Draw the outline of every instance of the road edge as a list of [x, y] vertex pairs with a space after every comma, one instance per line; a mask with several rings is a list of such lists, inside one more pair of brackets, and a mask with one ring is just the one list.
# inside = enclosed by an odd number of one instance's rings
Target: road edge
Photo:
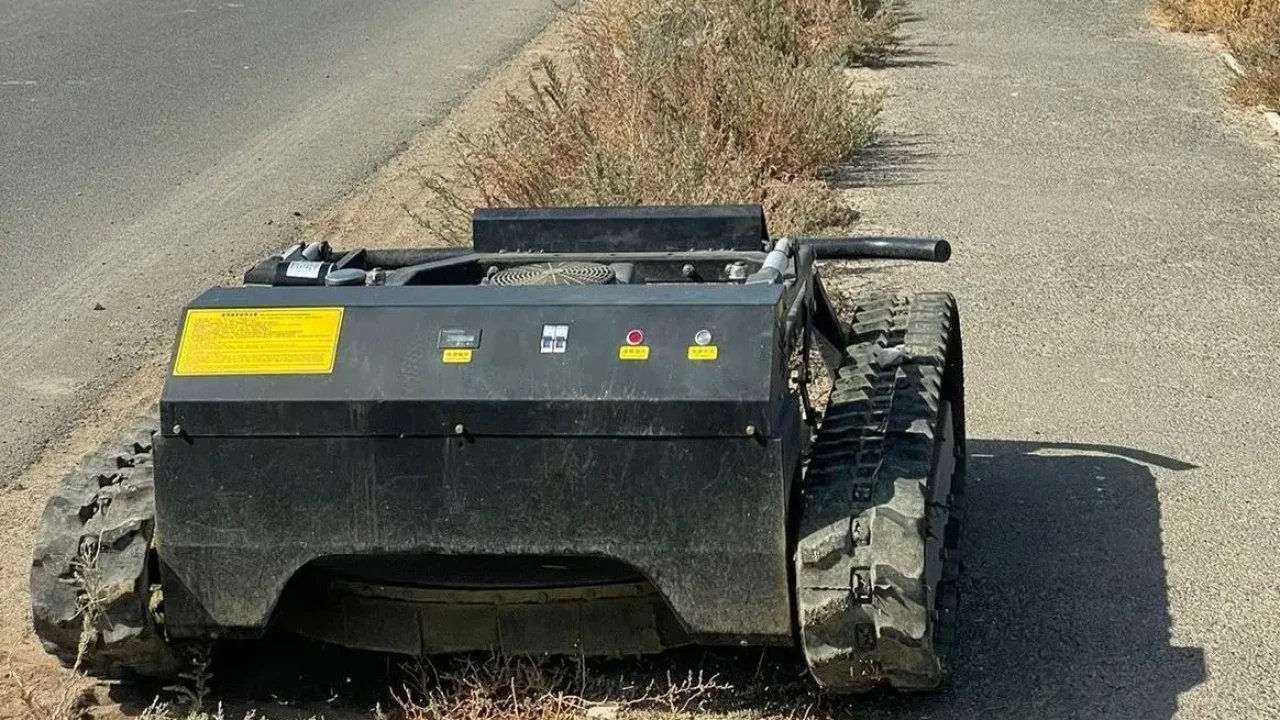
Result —
[[[1219, 53], [1225, 65], [1236, 75], [1241, 78], [1247, 77], [1247, 71], [1231, 50], [1224, 50]], [[1280, 139], [1280, 113], [1263, 108], [1258, 108], [1258, 111], [1266, 121], [1276, 136]], [[1215, 42], [1222, 43], [1222, 38], [1213, 34]]]

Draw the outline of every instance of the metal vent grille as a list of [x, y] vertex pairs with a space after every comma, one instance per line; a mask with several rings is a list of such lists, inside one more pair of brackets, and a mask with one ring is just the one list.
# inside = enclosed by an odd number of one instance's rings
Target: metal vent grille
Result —
[[601, 285], [613, 282], [615, 278], [614, 271], [609, 266], [596, 263], [574, 262], [549, 262], [520, 266], [506, 269], [494, 274], [490, 279], [490, 284], [498, 286], [557, 286], [580, 285]]

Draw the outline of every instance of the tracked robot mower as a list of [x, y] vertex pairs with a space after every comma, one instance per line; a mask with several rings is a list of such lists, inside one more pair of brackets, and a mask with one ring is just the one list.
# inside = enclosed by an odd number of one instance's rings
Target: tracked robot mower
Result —
[[[89, 458], [63, 481], [47, 504], [33, 559], [31, 586], [35, 630], [49, 652], [102, 677], [177, 673], [184, 643], [261, 637], [270, 626], [339, 645], [413, 655], [478, 650], [525, 654], [626, 655], [690, 644], [796, 646], [824, 691], [849, 694], [885, 685], [904, 690], [933, 690], [944, 678], [957, 610], [958, 540], [966, 469], [960, 324], [949, 294], [869, 295], [839, 313], [823, 288], [818, 261], [884, 258], [945, 262], [950, 248], [941, 241], [874, 238], [770, 240], [759, 206], [477, 210], [471, 248], [338, 251], [321, 244], [299, 245], [250, 269], [244, 287], [210, 289], [182, 311], [159, 411]], [[809, 401], [818, 382], [831, 387], [825, 403]]]

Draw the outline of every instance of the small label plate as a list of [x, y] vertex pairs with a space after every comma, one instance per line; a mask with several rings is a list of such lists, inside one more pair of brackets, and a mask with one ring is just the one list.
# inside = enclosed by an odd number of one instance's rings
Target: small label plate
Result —
[[692, 361], [714, 361], [718, 359], [718, 347], [713, 345], [701, 346], [694, 345], [688, 347], [687, 354], [687, 358]]
[[444, 349], [442, 355], [442, 362], [448, 364], [466, 364], [471, 362], [473, 353], [471, 349], [462, 348]]
[[455, 348], [461, 348], [474, 349], [480, 346], [481, 335], [482, 331], [478, 328], [447, 328], [439, 330], [438, 343], [438, 349]]
[[295, 261], [288, 263], [286, 269], [286, 277], [309, 278], [313, 279], [318, 278], [322, 263], [318, 261]]
[[644, 361], [648, 359], [650, 354], [650, 347], [642, 345], [640, 346], [620, 346], [618, 356], [620, 360], [629, 361]]

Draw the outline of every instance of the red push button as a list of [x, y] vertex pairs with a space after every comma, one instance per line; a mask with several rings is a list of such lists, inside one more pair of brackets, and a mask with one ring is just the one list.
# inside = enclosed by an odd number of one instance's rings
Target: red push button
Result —
[[636, 329], [628, 332], [626, 336], [626, 341], [628, 345], [635, 346], [641, 345], [644, 340], [644, 333], [640, 330]]

